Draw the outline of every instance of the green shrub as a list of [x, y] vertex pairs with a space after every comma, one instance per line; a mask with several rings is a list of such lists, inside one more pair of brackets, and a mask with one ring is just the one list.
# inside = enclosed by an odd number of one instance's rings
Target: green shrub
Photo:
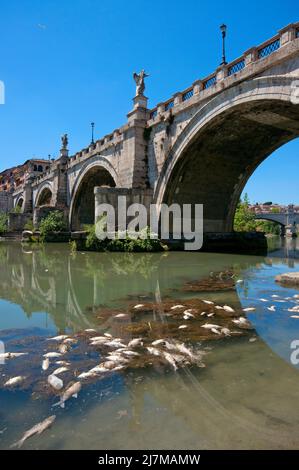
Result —
[[0, 234], [7, 232], [8, 228], [8, 218], [7, 214], [3, 213], [0, 213]]
[[124, 252], [154, 252], [163, 251], [167, 248], [158, 239], [150, 238], [150, 232], [149, 228], [143, 229], [143, 235], [146, 235], [146, 238], [133, 238], [128, 234], [126, 234], [126, 238], [122, 239], [118, 238], [116, 232], [116, 239], [110, 239], [106, 238], [102, 239], [99, 239], [96, 234], [96, 227], [92, 226], [89, 230], [85, 245], [86, 249], [90, 251], [101, 251]]
[[41, 235], [41, 240], [43, 241], [47, 241], [47, 239], [48, 235], [52, 232], [61, 232], [65, 230], [66, 228], [64, 218], [64, 214], [57, 210], [56, 211], [50, 212], [45, 218], [41, 220], [39, 228]]
[[31, 219], [27, 221], [24, 226], [24, 230], [33, 231], [34, 231], [34, 227], [33, 220]]

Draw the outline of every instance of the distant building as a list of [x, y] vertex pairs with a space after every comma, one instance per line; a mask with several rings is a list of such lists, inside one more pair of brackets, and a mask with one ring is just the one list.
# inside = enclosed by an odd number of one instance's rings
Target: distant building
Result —
[[19, 188], [17, 187], [22, 187], [26, 179], [30, 174], [33, 178], [41, 175], [50, 168], [50, 161], [43, 159], [29, 159], [22, 164], [5, 170], [0, 173], [0, 212], [7, 212], [13, 207], [10, 207], [10, 201], [9, 194], [13, 192]]

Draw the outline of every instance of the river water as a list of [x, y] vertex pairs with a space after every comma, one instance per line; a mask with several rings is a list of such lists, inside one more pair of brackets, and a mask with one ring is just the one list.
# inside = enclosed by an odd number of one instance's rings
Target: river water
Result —
[[[49, 245], [30, 249], [15, 243], [0, 243], [0, 338], [6, 351], [31, 352], [28, 356], [6, 360], [0, 367], [0, 449], [7, 449], [35, 424], [56, 413], [56, 420], [51, 428], [25, 442], [23, 448], [28, 449], [294, 449], [299, 447], [299, 366], [291, 362], [292, 342], [299, 338], [299, 319], [288, 310], [299, 304], [299, 290], [282, 287], [273, 280], [278, 273], [299, 270], [299, 245], [293, 240], [271, 240], [268, 257], [203, 253], [188, 253], [180, 252], [148, 254], [98, 253], [71, 253], [68, 245]], [[78, 396], [67, 401], [65, 408], [53, 407], [59, 397], [50, 393], [47, 381], [48, 372], [41, 369], [44, 351], [56, 350], [46, 338], [63, 334], [78, 338], [83, 331], [93, 329], [99, 334], [105, 332], [116, 337], [131, 320], [113, 321], [109, 312], [124, 312], [130, 307], [151, 302], [162, 307], [141, 320], [152, 328], [160, 322], [165, 332], [165, 323], [172, 321], [163, 314], [164, 302], [184, 303], [191, 299], [203, 299], [238, 309], [249, 307], [256, 309], [245, 313], [253, 327], [241, 336], [216, 337], [197, 345], [193, 338], [191, 345], [205, 349], [204, 367], [186, 366], [175, 371], [172, 367], [137, 367], [107, 374], [104, 378], [85, 382]], [[71, 355], [61, 356], [69, 361], [78, 361], [70, 373], [75, 377], [83, 367], [82, 357], [99, 363], [97, 354], [74, 346]], [[20, 374], [32, 379], [11, 387], [4, 386], [7, 379]], [[216, 282], [224, 277], [234, 280], [232, 286]], [[201, 288], [186, 289], [190, 282]], [[185, 329], [184, 343], [188, 345], [188, 333]], [[208, 280], [206, 291], [202, 286]]]

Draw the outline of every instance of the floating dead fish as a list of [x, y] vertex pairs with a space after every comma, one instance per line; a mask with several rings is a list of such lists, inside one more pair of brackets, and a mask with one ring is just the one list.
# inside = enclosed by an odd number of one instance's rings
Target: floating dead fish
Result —
[[274, 298], [279, 298], [279, 295], [275, 295], [275, 294], [270, 297]]
[[220, 335], [221, 334], [219, 330], [215, 328], [211, 328], [211, 332], [216, 333], [214, 334]]
[[18, 384], [25, 380], [26, 377], [24, 376], [16, 376], [18, 377], [14, 377], [10, 379], [4, 383], [4, 386], [13, 386]]
[[44, 353], [43, 357], [48, 358], [54, 358], [61, 357], [62, 355], [61, 353], [55, 352], [49, 352], [45, 354]]
[[116, 363], [120, 362], [120, 363], [124, 362], [128, 362], [128, 359], [127, 359], [123, 357], [119, 354], [113, 354], [113, 353], [109, 355], [107, 359], [110, 361], [112, 361]]
[[56, 390], [61, 390], [63, 387], [63, 381], [59, 378], [53, 374], [52, 374], [48, 376], [48, 383]]
[[133, 347], [142, 346], [143, 344], [142, 338], [134, 338], [136, 339], [132, 339], [128, 344], [129, 349], [131, 347]]
[[206, 311], [205, 313], [204, 311], [200, 313], [200, 316], [202, 316], [206, 315]]
[[299, 315], [291, 315], [290, 318], [293, 318], [298, 319], [299, 317]]
[[27, 353], [18, 353], [9, 352], [5, 353], [1, 353], [0, 356], [0, 360], [7, 359], [11, 359], [20, 357], [29, 354]]
[[124, 355], [129, 356], [140, 356], [140, 354], [138, 352], [129, 350], [124, 350], [123, 353]]
[[235, 281], [237, 282], [235, 283], [242, 283], [245, 281], [241, 279], [239, 279]]
[[221, 326], [216, 324], [211, 324], [205, 323], [207, 324], [201, 325], [201, 328], [209, 329], [212, 330], [213, 328], [216, 329], [221, 328]]
[[64, 354], [68, 352], [69, 350], [69, 346], [66, 344], [62, 344], [60, 345], [59, 345], [58, 349], [61, 354]]
[[216, 309], [220, 309], [223, 310], [224, 308], [224, 307], [217, 305], [215, 307]]
[[268, 300], [263, 298], [258, 299], [262, 302], [268, 302]]
[[299, 295], [297, 294], [296, 294], [292, 296], [294, 297], [292, 298], [299, 299]]
[[85, 329], [84, 331], [88, 333], [92, 333], [97, 331], [94, 329]]
[[249, 343], [250, 341], [251, 343], [257, 341], [257, 338], [256, 337], [252, 337], [249, 339]]
[[194, 309], [188, 309], [183, 312], [183, 315], [184, 313], [183, 317], [186, 321], [187, 320], [191, 318], [195, 318], [194, 314], [193, 313], [193, 312], [197, 313], [198, 312]]
[[159, 339], [154, 341], [151, 343], [153, 346], [159, 345], [164, 343], [166, 341], [163, 339]]
[[64, 360], [60, 361], [56, 361], [55, 364], [62, 366], [66, 366], [64, 367], [70, 366], [70, 363], [66, 361], [62, 361]]
[[65, 344], [71, 344], [69, 345], [73, 344], [76, 344], [78, 341], [76, 339], [72, 338], [67, 338], [62, 342]]
[[173, 366], [174, 370], [177, 370], [177, 366], [175, 360], [171, 354], [165, 351], [162, 351], [162, 354], [166, 360], [168, 362]]
[[152, 347], [147, 347], [146, 349], [148, 350], [150, 354], [157, 356], [161, 356], [161, 351], [159, 349]]
[[109, 347], [116, 348], [126, 347], [126, 345], [116, 340], [106, 341], [104, 344]]
[[49, 358], [47, 358], [43, 360], [42, 365], [42, 370], [46, 371], [49, 367], [50, 363]]
[[68, 335], [59, 335], [59, 336], [48, 338], [47, 337], [47, 341], [59, 341], [57, 342], [65, 340], [67, 337], [68, 339]]
[[187, 325], [181, 325], [177, 328], [180, 329], [184, 329], [188, 327]]
[[225, 335], [226, 336], [230, 336], [231, 334], [230, 330], [228, 328], [224, 327], [225, 328], [221, 328], [220, 333]]
[[113, 336], [109, 333], [104, 333], [104, 336], [108, 338], [112, 338]]
[[53, 375], [57, 376], [58, 375], [63, 373], [69, 371], [69, 368], [67, 367], [61, 367], [57, 368], [55, 371], [54, 369]]
[[299, 312], [299, 306], [294, 306], [296, 307], [289, 308], [288, 311], [291, 312]]
[[145, 304], [138, 304], [133, 307], [135, 309], [139, 309], [145, 306], [143, 305]]
[[215, 304], [214, 303], [213, 301], [203, 300], [204, 303], [211, 305]]
[[266, 308], [268, 309], [268, 310], [273, 312], [277, 311], [276, 310], [275, 306], [271, 306]]
[[93, 337], [88, 340], [91, 342], [107, 342], [107, 337], [105, 336], [95, 336], [97, 337]]
[[178, 305], [173, 306], [169, 309], [172, 310], [178, 309], [181, 308], [179, 309], [184, 308], [186, 307], [183, 305], [178, 304]]
[[75, 383], [68, 387], [63, 394], [59, 402], [53, 405], [54, 406], [61, 406], [61, 408], [64, 408], [65, 406], [65, 402], [72, 397], [77, 398], [78, 394], [80, 391], [82, 387], [82, 386], [80, 382], [75, 382]]
[[30, 429], [30, 430], [26, 431], [22, 438], [17, 442], [11, 446], [11, 448], [16, 447], [20, 448], [24, 443], [26, 440], [35, 435], [39, 435], [47, 429], [52, 425], [56, 418], [56, 416], [54, 415], [49, 417], [43, 421], [39, 423]]
[[128, 316], [128, 314], [122, 313], [115, 315], [114, 318], [127, 318]]
[[247, 326], [251, 325], [250, 324], [246, 318], [244, 317], [239, 317], [239, 319], [236, 319], [232, 320], [232, 322], [238, 325]]
[[207, 317], [211, 317], [215, 316], [215, 313], [211, 312], [213, 313], [208, 314]]
[[245, 312], [255, 311], [257, 309], [254, 307], [249, 307], [241, 309]]
[[224, 305], [223, 308], [225, 311], [230, 312], [235, 312], [235, 310], [231, 307], [227, 305]]

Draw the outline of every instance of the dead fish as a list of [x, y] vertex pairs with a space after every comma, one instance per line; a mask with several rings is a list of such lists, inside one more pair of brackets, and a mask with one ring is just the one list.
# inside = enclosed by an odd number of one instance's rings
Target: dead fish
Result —
[[289, 308], [288, 311], [291, 312], [299, 312], [299, 306], [294, 306], [296, 307]]
[[262, 302], [268, 302], [268, 300], [263, 298], [258, 299]]
[[190, 310], [186, 310], [182, 313], [184, 314], [183, 317], [186, 321], [187, 320], [191, 318], [195, 318], [194, 314], [192, 312], [193, 309], [188, 309]]
[[44, 353], [43, 357], [48, 358], [56, 358], [61, 356], [63, 354], [56, 352], [49, 352], [45, 354]]
[[249, 340], [249, 342], [253, 342], [257, 341], [257, 338], [255, 337], [251, 337]]
[[18, 384], [24, 380], [25, 380], [26, 377], [24, 376], [16, 376], [18, 377], [14, 377], [10, 379], [4, 383], [4, 386], [13, 386]]
[[188, 327], [187, 325], [181, 325], [177, 328], [180, 329], [184, 329]]
[[177, 366], [175, 361], [172, 355], [169, 353], [165, 351], [162, 351], [162, 354], [166, 360], [168, 362], [173, 366], [174, 370], [177, 370]]
[[88, 333], [96, 332], [96, 330], [94, 329], [85, 329], [84, 331]]
[[293, 318], [298, 319], [299, 317], [299, 315], [291, 315], [290, 318]]
[[242, 283], [245, 281], [241, 279], [239, 279], [235, 282], [238, 283]]
[[144, 304], [138, 304], [133, 307], [134, 309], [138, 309], [144, 307]]
[[224, 305], [223, 308], [225, 311], [230, 312], [235, 312], [235, 310], [231, 307], [227, 305]]
[[185, 306], [183, 305], [177, 304], [179, 305], [175, 305], [170, 308], [170, 310], [173, 310], [181, 308], [185, 308]]
[[297, 294], [296, 294], [292, 296], [294, 297], [292, 298], [299, 299], [299, 295]]
[[151, 344], [154, 346], [161, 344], [162, 344], [166, 341], [163, 339], [160, 339], [153, 341]]
[[221, 326], [216, 324], [211, 324], [205, 323], [207, 324], [201, 325], [201, 328], [210, 329], [211, 331], [213, 327], [215, 329], [221, 328]]
[[64, 367], [70, 366], [70, 363], [66, 361], [57, 361], [54, 363], [61, 366], [66, 366]]
[[255, 311], [257, 309], [254, 307], [249, 307], [241, 309], [245, 312]]
[[53, 374], [52, 374], [48, 376], [48, 383], [56, 390], [61, 390], [63, 387], [63, 381], [59, 378]]
[[242, 326], [248, 325], [249, 325], [249, 324], [248, 320], [244, 317], [239, 317], [239, 319], [236, 319], [232, 320], [232, 322], [238, 325], [244, 325]]
[[102, 366], [98, 365], [100, 366], [96, 366], [87, 372], [85, 372], [81, 373], [78, 377], [78, 379], [84, 379], [97, 376], [100, 373], [107, 372], [107, 369]]
[[104, 337], [96, 337], [90, 338], [90, 343], [94, 343], [103, 344], [106, 342], [107, 342], [107, 337], [103, 336]]
[[221, 328], [220, 333], [225, 335], [226, 336], [230, 336], [231, 333], [229, 329], [225, 327], [223, 328]]
[[50, 363], [49, 358], [47, 358], [43, 360], [42, 365], [42, 370], [46, 371], [49, 367]]
[[20, 357], [29, 354], [27, 353], [18, 353], [9, 352], [5, 353], [1, 353], [0, 356], [0, 360], [7, 359], [11, 359]]
[[195, 355], [191, 350], [186, 347], [184, 343], [175, 343], [176, 349], [180, 352], [188, 356], [193, 360], [197, 360], [199, 359], [199, 355]]
[[62, 344], [60, 345], [59, 345], [58, 349], [61, 354], [64, 354], [68, 352], [69, 350], [69, 346], [66, 344]]
[[221, 334], [219, 330], [215, 328], [211, 328], [211, 332], [216, 333], [214, 334], [220, 335]]
[[211, 313], [206, 316], [208, 317], [212, 317], [216, 315], [213, 313]]
[[277, 310], [276, 309], [275, 306], [271, 306], [266, 308], [268, 309], [268, 310], [273, 312]]
[[67, 338], [62, 342], [65, 344], [71, 344], [69, 345], [73, 344], [76, 344], [77, 342], [77, 340], [73, 338]]
[[119, 362], [125, 362], [129, 361], [127, 359], [123, 357], [119, 354], [113, 354], [113, 353], [109, 355], [107, 359], [110, 361], [112, 361], [116, 363]]
[[128, 316], [128, 314], [122, 313], [115, 315], [114, 318], [127, 318]]
[[112, 340], [104, 343], [105, 345], [113, 348], [118, 348], [125, 347], [127, 346], [119, 341], [115, 340]]
[[217, 309], [222, 309], [223, 311], [224, 307], [217, 305], [214, 307]]
[[82, 386], [80, 382], [75, 382], [75, 383], [68, 387], [63, 394], [59, 402], [53, 405], [54, 406], [61, 406], [61, 408], [64, 408], [65, 406], [65, 402], [72, 397], [77, 398], [78, 394], [80, 391], [82, 387]]
[[63, 373], [69, 371], [69, 368], [67, 367], [60, 367], [56, 369], [53, 373], [53, 375], [57, 376], [58, 375]]
[[124, 355], [129, 356], [139, 356], [141, 355], [137, 352], [129, 350], [124, 350], [123, 353]]
[[61, 335], [59, 336], [48, 338], [47, 337], [47, 341], [58, 341], [58, 342], [66, 339], [67, 337], [68, 339], [68, 335]]
[[206, 315], [206, 312], [203, 311], [203, 313], [202, 311], [200, 315], [202, 316]]
[[128, 344], [129, 349], [131, 347], [133, 347], [142, 346], [143, 344], [142, 338], [138, 338], [131, 340]]
[[279, 298], [279, 295], [275, 295], [275, 294], [270, 297], [274, 298]]
[[215, 304], [214, 303], [213, 301], [203, 300], [204, 303], [211, 305]]
[[152, 347], [147, 347], [146, 349], [148, 350], [150, 354], [157, 356], [161, 356], [161, 351], [159, 349]]
[[52, 425], [56, 418], [56, 416], [54, 415], [49, 417], [43, 421], [39, 423], [30, 429], [30, 430], [26, 431], [22, 438], [17, 442], [11, 446], [11, 448], [16, 447], [20, 448], [24, 443], [26, 440], [35, 435], [39, 435], [47, 429]]
[[104, 333], [104, 336], [110, 338], [114, 337], [109, 333]]

